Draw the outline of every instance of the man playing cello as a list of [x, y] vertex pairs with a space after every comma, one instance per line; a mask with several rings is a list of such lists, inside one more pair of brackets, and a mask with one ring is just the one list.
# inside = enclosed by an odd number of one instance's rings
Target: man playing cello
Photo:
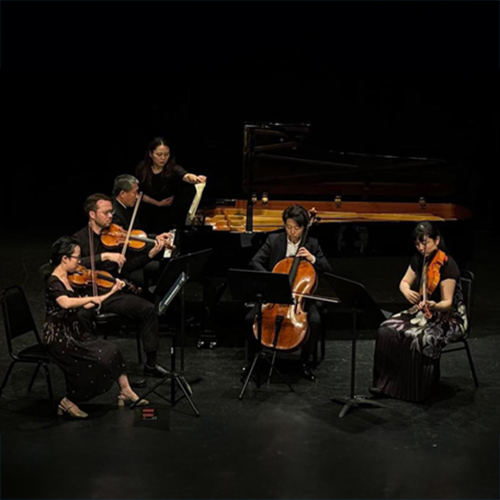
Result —
[[[250, 268], [261, 271], [271, 271], [277, 263], [286, 257], [300, 257], [310, 262], [317, 271], [331, 271], [331, 268], [316, 238], [308, 237], [303, 246], [299, 247], [304, 232], [309, 222], [309, 214], [306, 209], [298, 205], [294, 205], [285, 209], [282, 215], [285, 230], [269, 235], [266, 241], [250, 262]], [[308, 300], [306, 305], [309, 327], [309, 336], [302, 348], [301, 355], [301, 369], [303, 377], [314, 382], [315, 378], [309, 367], [309, 359], [316, 345], [321, 326], [321, 318], [317, 307], [314, 301]], [[252, 311], [252, 321], [256, 311]]]

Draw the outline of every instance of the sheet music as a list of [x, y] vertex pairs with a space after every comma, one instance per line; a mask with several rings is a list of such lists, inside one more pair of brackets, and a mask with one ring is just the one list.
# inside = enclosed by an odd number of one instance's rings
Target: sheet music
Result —
[[199, 183], [195, 185], [196, 193], [194, 197], [191, 205], [186, 217], [185, 225], [192, 225], [193, 221], [201, 199], [203, 191], [207, 183]]

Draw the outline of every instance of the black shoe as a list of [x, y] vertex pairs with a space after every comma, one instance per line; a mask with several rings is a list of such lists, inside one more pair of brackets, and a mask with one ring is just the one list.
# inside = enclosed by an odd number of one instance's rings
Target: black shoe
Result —
[[315, 375], [314, 375], [306, 364], [302, 364], [301, 367], [301, 373], [302, 377], [310, 381], [315, 381], [316, 379]]
[[151, 367], [146, 364], [145, 363], [144, 370], [144, 374], [147, 375], [159, 378], [163, 378], [167, 376], [169, 372], [161, 366], [162, 365], [157, 364], [153, 367]]
[[369, 387], [368, 390], [373, 397], [379, 398], [386, 397], [386, 396], [382, 391], [382, 390], [377, 387]]
[[145, 388], [147, 385], [146, 379], [139, 379], [137, 380], [130, 380], [130, 386], [133, 388]]

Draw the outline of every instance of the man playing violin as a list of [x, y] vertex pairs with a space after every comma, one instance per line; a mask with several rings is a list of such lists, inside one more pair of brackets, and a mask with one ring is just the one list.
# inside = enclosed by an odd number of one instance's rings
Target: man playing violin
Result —
[[[132, 220], [135, 205], [136, 205], [139, 193], [139, 181], [133, 176], [128, 174], [124, 174], [119, 176], [114, 180], [113, 193], [113, 218], [112, 223], [116, 224], [126, 230], [128, 229]], [[155, 258], [145, 263], [142, 267], [131, 272], [128, 276], [129, 280], [146, 289], [159, 279], [160, 269], [160, 260], [162, 253], [158, 253]], [[157, 241], [162, 242], [166, 248], [172, 245], [174, 240], [174, 233], [170, 232], [165, 232], [158, 235], [148, 235]], [[137, 214], [134, 221], [134, 229], [142, 227], [139, 218], [139, 214]]]
[[[139, 180], [133, 176], [128, 174], [123, 174], [115, 178], [113, 189], [113, 223], [117, 224], [126, 230], [129, 227], [133, 213], [133, 208], [135, 207], [139, 193]], [[171, 244], [174, 236], [172, 232], [165, 232], [158, 235], [153, 235], [156, 240], [164, 240]], [[139, 214], [135, 219], [134, 228], [143, 228], [139, 219]]]
[[[285, 209], [282, 215], [285, 230], [269, 235], [266, 241], [250, 262], [250, 268], [260, 271], [271, 271], [278, 262], [286, 257], [293, 256], [301, 257], [310, 262], [316, 270], [324, 272], [332, 270], [316, 238], [309, 237], [303, 246], [299, 248], [301, 239], [309, 220], [309, 214], [306, 209], [298, 205], [294, 205]], [[321, 318], [317, 307], [314, 301], [308, 300], [306, 305], [309, 327], [309, 336], [302, 348], [301, 357], [301, 368], [303, 377], [314, 382], [315, 378], [309, 367], [309, 359], [315, 348], [321, 327]], [[256, 311], [252, 311], [252, 321]]]
[[[128, 275], [135, 270], [142, 268], [164, 248], [163, 240], [157, 240], [154, 246], [146, 253], [127, 259], [122, 253], [107, 250], [102, 243], [100, 237], [102, 231], [110, 226], [113, 218], [113, 210], [112, 199], [106, 195], [97, 193], [90, 196], [86, 199], [84, 207], [89, 223], [74, 235], [80, 246], [82, 265], [90, 268], [91, 260], [91, 247], [93, 247], [96, 269], [106, 271], [116, 277], [122, 267], [124, 275]], [[145, 374], [160, 377], [166, 376], [167, 372], [157, 361], [157, 353], [159, 346], [159, 324], [154, 305], [146, 299], [120, 291], [102, 304], [101, 312], [112, 312], [133, 319], [139, 323], [140, 332], [146, 356]], [[79, 319], [87, 331], [91, 331], [95, 328], [93, 320], [96, 313], [92, 308], [87, 310], [82, 308], [79, 312]]]

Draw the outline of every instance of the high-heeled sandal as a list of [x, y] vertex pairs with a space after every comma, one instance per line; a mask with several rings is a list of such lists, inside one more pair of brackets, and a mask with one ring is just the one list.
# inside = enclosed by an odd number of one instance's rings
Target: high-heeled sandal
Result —
[[[130, 397], [119, 393], [118, 398], [118, 406], [121, 407], [132, 404], [139, 400], [139, 398], [133, 399]], [[141, 399], [137, 404], [136, 406], [145, 406], [149, 404], [149, 401], [145, 399]]]
[[58, 416], [62, 416], [65, 414], [73, 418], [87, 418], [88, 414], [79, 409], [76, 405], [72, 405], [66, 408], [59, 404], [58, 407], [57, 414]]

